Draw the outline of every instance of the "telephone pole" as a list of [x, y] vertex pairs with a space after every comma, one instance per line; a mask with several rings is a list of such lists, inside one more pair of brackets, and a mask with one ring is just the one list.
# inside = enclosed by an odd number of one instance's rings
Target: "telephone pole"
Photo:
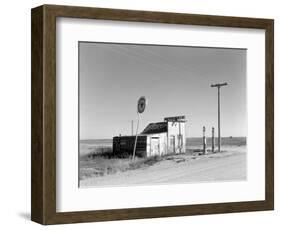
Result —
[[134, 131], [134, 129], [133, 131], [134, 127], [134, 122], [135, 121], [131, 120], [131, 134], [133, 137]]
[[226, 81], [225, 83], [212, 84], [211, 87], [217, 87], [218, 91], [218, 152], [220, 152], [221, 148], [221, 143], [220, 128], [220, 88], [224, 86], [228, 85]]

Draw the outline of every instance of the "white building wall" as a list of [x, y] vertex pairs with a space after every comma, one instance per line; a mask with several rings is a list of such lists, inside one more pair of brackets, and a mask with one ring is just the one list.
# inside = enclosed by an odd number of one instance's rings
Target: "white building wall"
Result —
[[[159, 155], [161, 156], [167, 154], [167, 133], [161, 133], [157, 134], [153, 134], [147, 135], [147, 157], [150, 157], [155, 155]], [[157, 154], [153, 153], [152, 149], [151, 147], [152, 143], [151, 139], [153, 138], [158, 138], [159, 142], [159, 152]]]
[[[167, 122], [168, 124], [168, 132], [156, 134], [151, 134], [147, 135], [147, 157], [152, 157], [150, 156], [158, 155], [162, 156], [163, 155], [177, 153], [177, 154], [184, 153], [185, 153], [186, 143], [185, 124], [186, 126], [185, 122]], [[159, 147], [159, 151], [154, 151], [156, 147], [151, 145], [155, 145], [156, 140], [154, 139], [154, 143], [152, 143], [153, 138], [158, 138], [159, 142], [158, 141]]]
[[185, 153], [186, 136], [185, 133], [185, 122], [168, 122], [168, 153]]

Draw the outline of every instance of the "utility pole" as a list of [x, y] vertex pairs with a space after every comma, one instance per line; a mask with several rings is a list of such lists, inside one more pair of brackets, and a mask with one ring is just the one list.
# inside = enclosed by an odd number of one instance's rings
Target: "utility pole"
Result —
[[217, 87], [218, 91], [218, 152], [220, 152], [221, 148], [221, 143], [220, 128], [220, 88], [227, 85], [226, 81], [225, 83], [212, 84], [211, 87]]
[[135, 121], [131, 120], [131, 133], [132, 137], [134, 133], [133, 131], [134, 127], [134, 122]]

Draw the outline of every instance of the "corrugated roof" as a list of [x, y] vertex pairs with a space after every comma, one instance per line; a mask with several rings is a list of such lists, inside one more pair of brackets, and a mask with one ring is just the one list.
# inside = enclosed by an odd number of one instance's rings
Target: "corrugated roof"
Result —
[[145, 128], [141, 134], [153, 134], [167, 132], [167, 122], [159, 122], [157, 123], [151, 123]]

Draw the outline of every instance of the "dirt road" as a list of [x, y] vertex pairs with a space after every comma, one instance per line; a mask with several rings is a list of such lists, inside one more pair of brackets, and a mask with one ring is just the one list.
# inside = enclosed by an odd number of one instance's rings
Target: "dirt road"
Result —
[[148, 167], [99, 177], [89, 178], [81, 181], [81, 187], [104, 186], [120, 186], [137, 185], [160, 184], [178, 183], [197, 182], [202, 182], [244, 180], [246, 179], [246, 152], [242, 149], [234, 148], [222, 153], [211, 154], [207, 155], [195, 156], [180, 155], [170, 156], [152, 166]]

